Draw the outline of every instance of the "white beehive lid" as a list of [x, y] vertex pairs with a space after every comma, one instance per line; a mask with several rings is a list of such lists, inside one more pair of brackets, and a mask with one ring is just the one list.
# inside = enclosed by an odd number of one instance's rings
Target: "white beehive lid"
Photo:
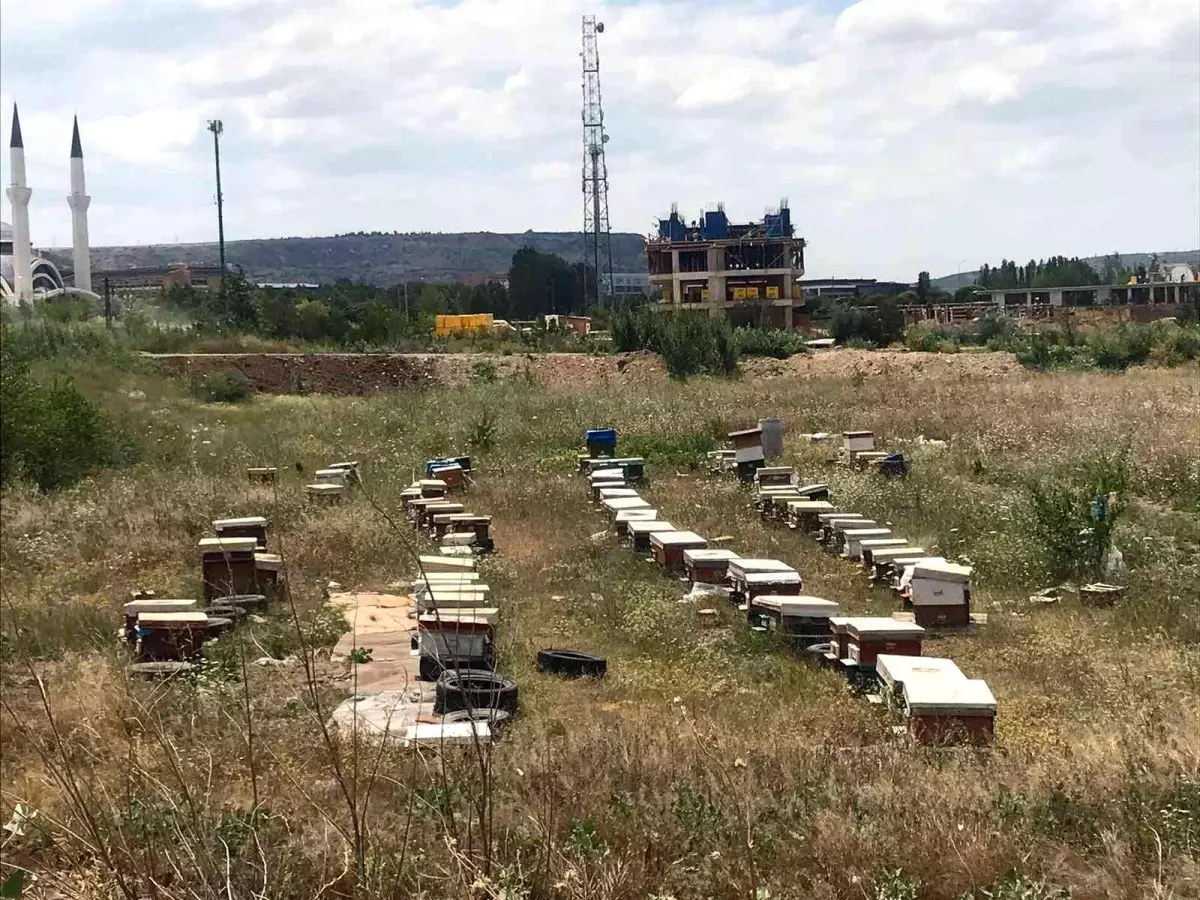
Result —
[[197, 601], [192, 599], [142, 599], [128, 602], [124, 604], [124, 616], [136, 616], [148, 613], [159, 613], [188, 612], [196, 610]]
[[650, 534], [677, 530], [671, 523], [664, 520], [634, 520], [626, 523], [627, 530], [632, 534]]
[[762, 558], [746, 558], [729, 561], [729, 573], [742, 577], [752, 572], [792, 572], [796, 571], [792, 566], [779, 560]]
[[614, 513], [622, 510], [635, 509], [646, 509], [650, 508], [650, 504], [639, 497], [620, 497], [602, 500], [602, 504], [607, 511]]
[[684, 550], [684, 557], [685, 563], [702, 567], [707, 563], [725, 562], [740, 558], [736, 552], [722, 548], [693, 548]]
[[865, 550], [869, 549], [873, 552], [890, 548], [901, 548], [907, 546], [907, 539], [890, 537], [883, 537], [881, 538], [874, 538], [860, 539], [858, 542], [861, 548]]
[[896, 688], [910, 681], [926, 679], [943, 680], [966, 680], [958, 666], [951, 660], [947, 658], [885, 654], [880, 654], [876, 661], [876, 672], [887, 685]]
[[633, 509], [621, 510], [616, 513], [615, 522], [620, 523], [642, 520], [658, 520], [658, 510], [651, 508], [647, 509]]
[[830, 618], [838, 615], [841, 611], [838, 603], [813, 596], [797, 595], [764, 595], [754, 599], [753, 606], [777, 611], [782, 618]]
[[425, 512], [440, 513], [462, 513], [465, 509], [465, 505], [460, 502], [441, 500], [439, 499], [434, 502], [425, 504], [423, 508]]
[[[806, 496], [815, 493], [828, 490], [828, 485], [823, 483], [813, 483], [815, 484], [804, 485], [797, 488], [799, 493]], [[828, 501], [819, 501], [823, 503]]]
[[491, 727], [486, 721], [463, 721], [455, 722], [419, 723], [405, 727], [402, 740], [405, 746], [436, 746], [442, 744], [469, 744], [478, 741], [485, 743], [491, 741]]
[[855, 519], [862, 520], [866, 518], [861, 514], [838, 511], [831, 511], [818, 514], [818, 521], [823, 525], [827, 525], [835, 520], [853, 520]]
[[912, 578], [928, 579], [960, 583], [969, 583], [973, 571], [971, 567], [943, 561], [934, 561], [930, 560], [914, 564]]
[[427, 573], [414, 579], [414, 583], [423, 584], [426, 580], [432, 583], [473, 583], [479, 581], [480, 573], [473, 571], [436, 571]]
[[264, 571], [281, 571], [283, 567], [283, 563], [281, 555], [268, 553], [260, 553], [256, 552], [254, 556], [255, 567]]
[[827, 524], [834, 533], [852, 531], [856, 530], [861, 531], [879, 527], [877, 523], [873, 520], [863, 518], [832, 518]]
[[895, 619], [890, 617], [857, 617], [849, 620], [848, 631], [851, 635], [857, 635], [880, 639], [886, 639], [891, 637], [902, 638], [913, 638], [922, 636], [926, 633], [924, 628], [914, 623]]
[[880, 548], [872, 547], [872, 562], [877, 563], [887, 562], [908, 557], [915, 557], [922, 558], [926, 552], [924, 548], [907, 546], [899, 547], [884, 547]]
[[445, 491], [446, 487], [445, 483], [439, 479], [434, 479], [420, 479], [413, 484], [422, 490], [429, 489]]
[[920, 678], [907, 680], [902, 689], [910, 716], [931, 715], [994, 715], [997, 707], [995, 698], [985, 681], [978, 679], [929, 679]]
[[782, 571], [752, 572], [740, 576], [740, 580], [744, 581], [747, 585], [795, 585], [801, 583], [801, 576], [794, 570]]
[[452, 545], [440, 545], [438, 551], [441, 556], [452, 558], [466, 558], [474, 556], [474, 551], [470, 546]]
[[476, 540], [476, 534], [472, 531], [459, 533], [450, 533], [443, 536], [441, 540], [441, 547], [446, 548], [461, 548], [465, 549], [471, 547]]
[[187, 627], [203, 625], [209, 621], [207, 614], [202, 611], [180, 611], [176, 612], [144, 612], [138, 614], [138, 624], [150, 627]]
[[707, 539], [691, 531], [661, 531], [651, 534], [650, 540], [652, 544], [663, 547], [669, 546], [686, 548], [691, 547], [703, 547], [707, 545]]
[[834, 512], [833, 504], [828, 501], [798, 500], [793, 500], [788, 502], [788, 509], [796, 512], [819, 513]]
[[250, 537], [206, 537], [199, 540], [198, 548], [203, 552], [253, 552], [258, 546], [256, 538]]
[[459, 559], [453, 559], [438, 555], [420, 555], [418, 561], [426, 573], [441, 572], [466, 572], [475, 570], [475, 558]]
[[492, 607], [468, 607], [445, 611], [421, 613], [418, 620], [420, 624], [445, 625], [464, 624], [497, 626], [499, 619], [499, 609]]
[[346, 493], [347, 486], [343, 483], [337, 483], [326, 482], [322, 483], [315, 483], [306, 485], [306, 491], [313, 494], [334, 493]]
[[256, 516], [220, 519], [213, 521], [214, 530], [220, 530], [224, 528], [253, 527], [266, 527], [268, 523], [266, 517]]
[[792, 476], [796, 473], [794, 467], [788, 466], [774, 466], [766, 467], [766, 466], [759, 469], [755, 474], [755, 480], [758, 481], [768, 478], [786, 475]]
[[843, 431], [843, 437], [848, 438], [861, 438], [868, 437], [873, 438], [875, 434], [871, 431]]
[[624, 487], [601, 487], [599, 490], [599, 496], [601, 500], [608, 499], [638, 497], [638, 490]]
[[609, 469], [601, 469], [592, 471], [589, 476], [589, 481], [593, 482], [611, 479], [625, 480], [625, 471], [621, 468], [611, 468]]

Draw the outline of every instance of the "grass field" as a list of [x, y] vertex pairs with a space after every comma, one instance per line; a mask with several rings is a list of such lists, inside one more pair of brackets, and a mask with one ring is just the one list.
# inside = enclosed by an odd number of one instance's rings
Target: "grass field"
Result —
[[[105, 472], [57, 495], [6, 487], [2, 511], [3, 629], [2, 810], [6, 821], [17, 803], [40, 812], [23, 836], [5, 836], [4, 863], [38, 872], [45, 897], [206, 898], [403, 897], [586, 898], [1052, 898], [1200, 897], [1200, 375], [1193, 367], [1108, 374], [929, 376], [916, 369], [823, 378], [779, 377], [557, 388], [521, 380], [357, 398], [258, 396], [245, 405], [200, 404], [179, 383], [134, 370], [81, 369], [85, 385], [134, 430], [145, 451], [135, 467]], [[649, 458], [645, 494], [676, 526], [733, 538], [728, 547], [795, 563], [809, 591], [857, 612], [892, 610], [888, 596], [805, 538], [759, 522], [745, 490], [687, 465], [724, 432], [772, 413], [787, 425], [786, 459], [807, 479], [828, 481], [839, 504], [895, 522], [896, 533], [975, 565], [974, 607], [990, 616], [982, 633], [927, 641], [926, 654], [951, 656], [970, 677], [986, 678], [1000, 702], [994, 750], [923, 750], [890, 740], [884, 713], [851, 695], [842, 680], [756, 638], [726, 610], [721, 628], [701, 629], [681, 587], [607, 538], [572, 464], [585, 427], [613, 423], [626, 444]], [[351, 676], [324, 653], [338, 633], [321, 595], [327, 581], [378, 590], [415, 572], [413, 533], [384, 519], [424, 458], [470, 447], [479, 477], [468, 505], [493, 517], [498, 554], [480, 565], [501, 606], [500, 669], [520, 684], [522, 713], [483, 765], [471, 754], [426, 757], [327, 734], [322, 725], [332, 704], [354, 691]], [[199, 594], [195, 544], [214, 517], [263, 513], [283, 545], [295, 602], [223, 639], [208, 673], [194, 682], [165, 687], [127, 681], [115, 633], [121, 600], [138, 585], [170, 597]], [[1028, 594], [1055, 581], [1030, 514], [1031, 483], [1085, 486], [1087, 466], [1123, 457], [1128, 481], [1115, 538], [1130, 569], [1128, 592], [1115, 608], [1030, 607]], [[868, 427], [910, 457], [911, 477], [896, 482], [825, 465], [830, 446], [800, 442], [799, 433]], [[366, 493], [344, 508], [312, 510], [302, 502], [303, 474], [335, 459], [362, 459]], [[560, 682], [534, 672], [535, 651], [565, 645], [608, 655], [609, 677], [596, 683]], [[243, 470], [254, 463], [281, 466], [278, 492], [247, 488]], [[242, 661], [299, 652], [310, 664], [262, 667]], [[909, 443], [921, 435], [949, 442], [942, 450]]]

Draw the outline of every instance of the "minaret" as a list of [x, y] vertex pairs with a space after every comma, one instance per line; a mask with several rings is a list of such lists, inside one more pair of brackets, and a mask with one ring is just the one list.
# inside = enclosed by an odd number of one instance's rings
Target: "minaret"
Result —
[[72, 212], [73, 244], [74, 286], [80, 289], [91, 291], [91, 273], [87, 215], [90, 199], [86, 192], [83, 158], [78, 126], [77, 115], [74, 121], [70, 160], [70, 171], [71, 193], [67, 199]]
[[11, 204], [13, 221], [13, 236], [14, 294], [18, 300], [31, 300], [33, 295], [32, 268], [32, 256], [28, 208], [32, 193], [26, 183], [27, 179], [23, 143], [17, 107], [14, 102], [10, 148], [10, 163], [12, 171], [12, 182], [6, 192]]

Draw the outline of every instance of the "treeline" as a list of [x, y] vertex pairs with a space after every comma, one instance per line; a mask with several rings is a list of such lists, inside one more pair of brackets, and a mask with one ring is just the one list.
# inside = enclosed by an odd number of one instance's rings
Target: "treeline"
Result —
[[511, 321], [536, 320], [547, 314], [583, 314], [597, 294], [593, 269], [581, 263], [569, 264], [559, 256], [524, 247], [513, 254], [507, 285], [498, 280], [478, 285], [413, 282], [388, 288], [346, 281], [314, 288], [260, 288], [250, 284], [240, 269], [228, 274], [217, 292], [198, 291], [188, 286], [174, 286], [164, 294], [166, 303], [190, 315], [201, 330], [250, 333], [264, 338], [293, 339], [347, 345], [384, 345], [399, 339], [426, 337], [432, 332], [435, 316], [443, 314], [490, 313], [497, 318]]
[[985, 262], [980, 268], [976, 283], [988, 289], [1022, 289], [1051, 288], [1100, 284], [1100, 275], [1089, 263], [1077, 257], [1054, 256], [1044, 260], [1029, 260], [1024, 266], [1005, 259], [995, 268]]

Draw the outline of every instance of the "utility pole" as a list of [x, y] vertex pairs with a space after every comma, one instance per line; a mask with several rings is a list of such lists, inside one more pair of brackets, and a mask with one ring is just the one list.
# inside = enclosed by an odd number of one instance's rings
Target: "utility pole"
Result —
[[216, 180], [216, 195], [218, 226], [219, 260], [222, 280], [224, 278], [226, 265], [223, 223], [223, 197], [221, 187], [221, 177], [219, 147], [219, 137], [223, 130], [223, 124], [221, 120], [209, 120], [208, 129], [213, 133]]
[[605, 130], [601, 98], [599, 54], [597, 36], [604, 31], [604, 24], [597, 21], [594, 15], [585, 15], [582, 20], [582, 87], [583, 103], [582, 114], [584, 150], [582, 173], [584, 209], [585, 266], [590, 262], [595, 273], [597, 305], [604, 307], [606, 296], [611, 306], [613, 275], [608, 200], [608, 179], [604, 145], [610, 140]]
[[104, 313], [105, 323], [107, 327], [111, 328], [111, 294], [109, 277], [104, 277]]

